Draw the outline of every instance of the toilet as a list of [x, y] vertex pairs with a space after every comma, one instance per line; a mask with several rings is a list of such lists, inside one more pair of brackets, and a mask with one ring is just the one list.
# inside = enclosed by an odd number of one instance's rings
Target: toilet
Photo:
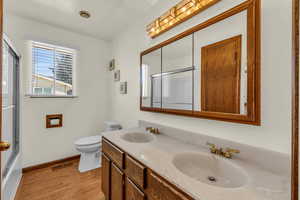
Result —
[[[80, 157], [79, 170], [81, 173], [101, 167], [101, 144], [102, 136], [100, 133], [99, 135], [86, 137], [78, 139], [79, 140], [75, 141], [75, 146], [76, 150], [80, 152], [81, 156]], [[114, 121], [108, 121], [106, 122], [105, 123], [105, 132], [110, 131], [120, 130], [122, 126], [118, 123]]]

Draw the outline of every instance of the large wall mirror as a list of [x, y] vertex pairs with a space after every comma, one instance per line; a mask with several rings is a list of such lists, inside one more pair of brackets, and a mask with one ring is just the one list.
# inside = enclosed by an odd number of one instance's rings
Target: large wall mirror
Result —
[[146, 111], [159, 112], [205, 118], [256, 125], [260, 125], [260, 8], [259, 1], [253, 1], [245, 2], [234, 8], [188, 30], [141, 53], [141, 110]]

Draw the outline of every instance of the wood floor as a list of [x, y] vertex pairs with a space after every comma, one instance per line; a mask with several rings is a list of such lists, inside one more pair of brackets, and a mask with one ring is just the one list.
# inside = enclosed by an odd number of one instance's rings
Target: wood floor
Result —
[[98, 169], [84, 173], [78, 173], [78, 160], [77, 160], [41, 169], [35, 170], [24, 174], [19, 188], [16, 196], [15, 200], [103, 200], [105, 199], [101, 190], [101, 169]]

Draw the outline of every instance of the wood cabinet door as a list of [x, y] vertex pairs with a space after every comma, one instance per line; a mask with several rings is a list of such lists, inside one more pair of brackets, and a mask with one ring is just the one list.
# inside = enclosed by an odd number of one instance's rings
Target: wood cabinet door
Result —
[[128, 178], [126, 178], [125, 191], [125, 200], [145, 200], [145, 195], [132, 181]]
[[111, 199], [109, 200], [123, 200], [124, 198], [124, 174], [116, 165], [112, 163], [111, 168]]
[[102, 175], [101, 173], [102, 181], [102, 190], [106, 198], [106, 200], [110, 200], [110, 176], [111, 166], [111, 162], [109, 158], [104, 154], [102, 154]]
[[171, 185], [153, 173], [151, 171], [148, 175], [147, 194], [147, 200], [188, 200], [188, 197], [178, 191]]
[[228, 113], [240, 114], [240, 88], [241, 54], [241, 35], [222, 41], [203, 47], [201, 51], [202, 53], [201, 60], [202, 58], [201, 73], [201, 111], [215, 112]]

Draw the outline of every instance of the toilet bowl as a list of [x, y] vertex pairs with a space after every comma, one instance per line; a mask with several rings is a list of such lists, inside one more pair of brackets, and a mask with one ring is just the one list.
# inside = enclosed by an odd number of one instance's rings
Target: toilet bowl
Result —
[[100, 151], [101, 149], [101, 137], [100, 135], [98, 136], [94, 136], [82, 138], [78, 140], [75, 143], [75, 149], [81, 153], [79, 165], [79, 170], [80, 172], [84, 172], [101, 167]]
[[[79, 165], [79, 170], [81, 173], [101, 167], [101, 148], [102, 136], [100, 133], [100, 135], [85, 137], [81, 138], [76, 141], [75, 142], [75, 147], [77, 151], [81, 153]], [[121, 129], [121, 127], [119, 123], [108, 121], [110, 122], [105, 122], [105, 127], [106, 125], [105, 131], [112, 131]]]

